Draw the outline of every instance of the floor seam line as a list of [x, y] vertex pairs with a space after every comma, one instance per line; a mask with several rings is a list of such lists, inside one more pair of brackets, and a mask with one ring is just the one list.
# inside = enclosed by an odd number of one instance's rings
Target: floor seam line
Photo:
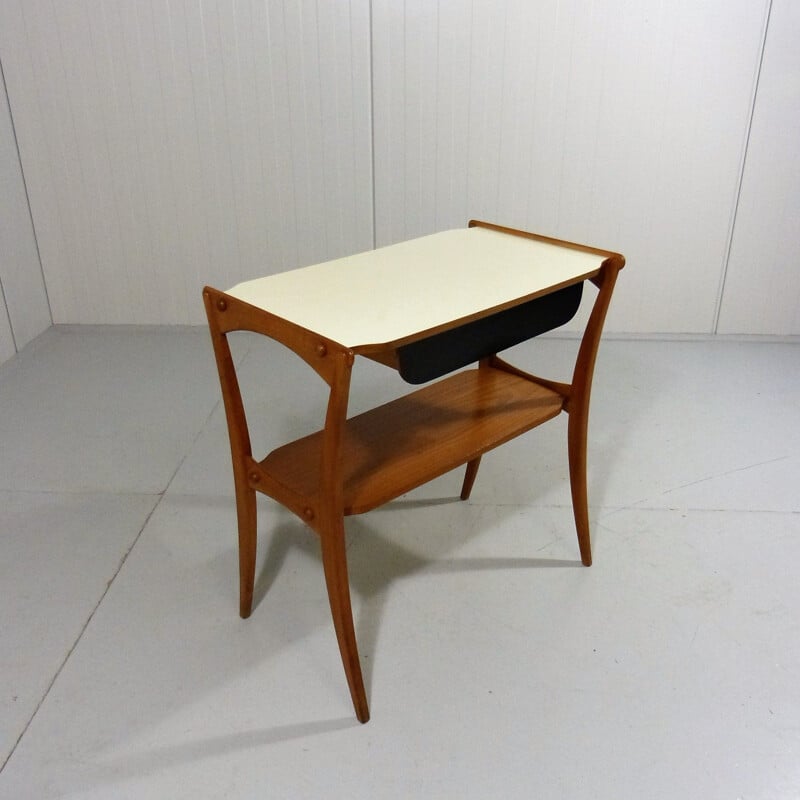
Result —
[[[183, 456], [173, 472], [161, 494], [162, 498], [165, 496], [181, 468], [191, 453], [202, 434], [206, 429], [215, 413], [224, 400], [220, 394], [208, 414], [187, 448]], [[238, 367], [241, 367], [246, 360], [250, 353], [250, 347], [248, 346], [238, 360]]]
[[147, 497], [155, 497], [160, 498], [163, 494], [163, 490], [145, 491], [112, 491], [100, 489], [89, 490], [73, 489], [38, 489], [16, 488], [8, 488], [0, 487], [0, 493], [13, 494], [48, 495], [73, 496], [91, 496], [89, 495], [116, 497], [132, 497], [136, 498]]
[[221, 402], [221, 397], [214, 404], [183, 455], [163, 490], [156, 493], [148, 493], [149, 496], [157, 496], [157, 500], [146, 516], [143, 523], [131, 544], [125, 552], [118, 566], [82, 627], [78, 635], [51, 680], [33, 712], [14, 743], [8, 754], [0, 766], [0, 775], [10, 760], [51, 691], [61, 673], [73, 654], [84, 634], [110, 589], [126, 562], [130, 554], [135, 547], [153, 515], [164, 499], [166, 493], [217, 409]]
[[165, 487], [160, 494], [162, 499], [165, 496], [181, 468], [192, 452], [197, 442], [208, 425], [212, 417], [222, 402], [220, 397], [216, 402], [195, 435], [169, 479]]
[[61, 663], [52, 678], [33, 712], [17, 738], [7, 756], [0, 767], [1, 775], [50, 693], [57, 680], [70, 659], [99, 608], [126, 562], [130, 554], [138, 542], [144, 530], [163, 499], [164, 492], [158, 494], [158, 499], [146, 516], [138, 532], [122, 557], [115, 572], [107, 582], [106, 586]]

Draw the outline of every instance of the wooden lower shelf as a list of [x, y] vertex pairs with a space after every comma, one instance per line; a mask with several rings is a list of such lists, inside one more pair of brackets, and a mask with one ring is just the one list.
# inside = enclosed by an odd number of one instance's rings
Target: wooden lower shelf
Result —
[[[343, 453], [344, 514], [357, 514], [370, 510], [455, 468], [559, 414], [563, 406], [563, 396], [533, 382], [501, 370], [488, 368], [461, 372], [348, 420], [346, 424]], [[322, 432], [318, 432], [274, 450], [259, 464], [273, 479], [301, 497], [313, 498], [318, 490], [321, 456]]]

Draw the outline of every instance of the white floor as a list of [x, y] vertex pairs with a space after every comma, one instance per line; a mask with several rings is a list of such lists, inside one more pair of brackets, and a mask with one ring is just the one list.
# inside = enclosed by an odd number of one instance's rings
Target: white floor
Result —
[[[800, 797], [800, 388], [800, 345], [767, 343], [604, 341], [598, 362], [590, 437], [590, 483], [595, 565], [580, 566], [568, 494], [564, 421], [552, 422], [486, 456], [470, 502], [457, 501], [461, 473], [453, 473], [373, 513], [348, 520], [351, 586], [372, 717], [366, 727], [355, 722], [329, 616], [316, 538], [295, 518], [262, 500], [256, 610], [248, 621], [238, 619], [235, 517], [224, 420], [207, 332], [201, 329], [53, 328], [0, 370], [0, 758], [1, 798], [569, 798], [746, 800]], [[318, 426], [325, 395], [305, 366], [253, 337], [235, 341], [257, 451]], [[566, 379], [576, 342], [546, 338], [517, 348], [512, 360], [538, 372]], [[355, 411], [405, 390], [398, 377], [376, 364], [358, 362], [352, 407]]]

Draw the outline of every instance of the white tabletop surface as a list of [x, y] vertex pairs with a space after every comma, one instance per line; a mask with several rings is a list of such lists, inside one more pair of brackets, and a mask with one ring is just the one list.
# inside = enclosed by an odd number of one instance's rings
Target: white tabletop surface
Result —
[[595, 274], [605, 257], [475, 226], [446, 231], [340, 259], [239, 283], [226, 293], [350, 348], [399, 342], [421, 332], [444, 328], [454, 321], [471, 319], [488, 310], [505, 307]]

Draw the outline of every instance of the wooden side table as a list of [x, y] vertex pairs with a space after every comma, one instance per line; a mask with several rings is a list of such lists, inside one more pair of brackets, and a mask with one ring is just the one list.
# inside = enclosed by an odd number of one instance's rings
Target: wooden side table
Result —
[[[206, 286], [203, 293], [222, 390], [231, 445], [238, 520], [241, 617], [251, 614], [256, 560], [256, 491], [265, 493], [292, 511], [319, 535], [328, 594], [340, 651], [357, 718], [364, 723], [370, 718], [353, 625], [345, 549], [344, 516], [366, 512], [465, 463], [462, 499], [468, 499], [483, 453], [566, 411], [569, 415], [568, 449], [573, 506], [582, 563], [591, 565], [586, 478], [586, 444], [591, 382], [601, 332], [616, 279], [625, 262], [622, 255], [473, 220], [466, 229], [447, 231], [345, 258], [242, 283], [224, 292]], [[282, 343], [308, 364], [330, 387], [324, 427], [318, 432], [277, 448], [260, 461], [253, 457], [246, 417], [226, 334], [239, 330], [255, 331]], [[495, 353], [568, 320], [578, 307], [583, 283], [588, 280], [599, 289], [579, 350], [570, 385], [529, 375], [499, 358]], [[357, 354], [399, 370], [409, 382], [426, 384], [412, 393], [348, 420], [347, 409], [351, 373]]]

